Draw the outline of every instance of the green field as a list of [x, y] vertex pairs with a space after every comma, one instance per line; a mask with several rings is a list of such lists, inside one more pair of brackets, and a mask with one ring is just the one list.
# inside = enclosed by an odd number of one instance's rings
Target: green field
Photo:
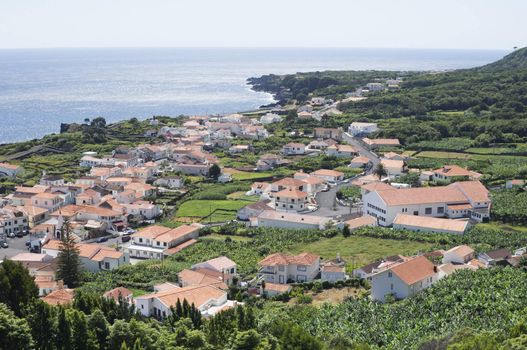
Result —
[[[213, 222], [218, 221], [226, 221], [234, 219], [236, 216], [236, 211], [248, 204], [247, 201], [235, 200], [190, 200], [183, 203], [178, 210], [175, 217], [192, 217], [203, 218], [207, 217], [216, 210], [212, 217], [206, 219]], [[226, 211], [217, 211], [222, 209]]]
[[[527, 159], [527, 157], [508, 155], [490, 154], [492, 153], [484, 154], [474, 154], [454, 152], [432, 151], [423, 151], [416, 154], [417, 157], [424, 158], [454, 159], [465, 160], [474, 160], [478, 161], [497, 160], [510, 160]], [[489, 149], [479, 149], [482, 150], [491, 150]]]
[[272, 177], [274, 174], [270, 172], [246, 172], [240, 171], [232, 174], [232, 178], [235, 180], [253, 180], [262, 179], [270, 177]]
[[356, 236], [345, 238], [340, 235], [332, 238], [326, 238], [307, 244], [293, 246], [290, 250], [293, 253], [308, 252], [317, 254], [326, 259], [333, 259], [338, 253], [348, 264], [348, 269], [351, 270], [355, 267], [363, 266], [378, 259], [392, 255], [401, 254], [414, 254], [419, 251], [427, 251], [433, 244], [411, 241], [384, 239]]
[[207, 239], [224, 241], [228, 236], [232, 241], [243, 242], [249, 241], [252, 239], [249, 237], [245, 236], [225, 235], [218, 234], [214, 233], [200, 238], [203, 240], [207, 240]]
[[256, 202], [259, 200], [259, 196], [256, 195], [248, 196], [244, 193], [247, 193], [243, 191], [237, 191], [239, 192], [235, 192], [228, 195], [227, 196], [228, 199], [240, 200], [252, 202]]
[[477, 224], [477, 228], [478, 227], [486, 229], [491, 229], [507, 231], [512, 232], [523, 232], [527, 233], [527, 227], [523, 226], [519, 226], [501, 223], [499, 222], [493, 222], [489, 223], [483, 223]]

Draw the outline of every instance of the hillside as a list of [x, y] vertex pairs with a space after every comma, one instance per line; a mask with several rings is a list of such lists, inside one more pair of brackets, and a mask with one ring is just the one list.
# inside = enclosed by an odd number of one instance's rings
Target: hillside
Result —
[[264, 90], [275, 94], [280, 98], [295, 98], [303, 102], [310, 94], [335, 98], [343, 98], [344, 94], [377, 79], [387, 79], [403, 75], [404, 82], [399, 90], [373, 93], [364, 101], [341, 103], [339, 107], [345, 114], [326, 122], [326, 126], [340, 126], [345, 127], [354, 120], [369, 121], [381, 121], [383, 131], [377, 136], [397, 137], [406, 144], [456, 137], [468, 138], [483, 146], [493, 143], [513, 143], [524, 142], [527, 138], [527, 48], [521, 48], [493, 63], [480, 67], [439, 73], [422, 72], [342, 71], [303, 73], [281, 76], [273, 75], [249, 79], [256, 90]]

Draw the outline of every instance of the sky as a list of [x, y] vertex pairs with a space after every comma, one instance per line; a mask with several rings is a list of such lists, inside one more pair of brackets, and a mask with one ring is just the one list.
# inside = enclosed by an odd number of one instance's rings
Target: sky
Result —
[[296, 0], [0, 0], [0, 48], [133, 47], [350, 47], [373, 48], [442, 48], [465, 49], [510, 49], [515, 46], [522, 47], [527, 45], [527, 1], [519, 0]]

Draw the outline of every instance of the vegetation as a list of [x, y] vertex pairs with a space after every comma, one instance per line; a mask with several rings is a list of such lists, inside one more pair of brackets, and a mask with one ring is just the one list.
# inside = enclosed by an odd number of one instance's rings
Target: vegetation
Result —
[[81, 266], [79, 253], [79, 249], [77, 248], [75, 240], [71, 232], [69, 223], [66, 219], [61, 229], [61, 237], [60, 250], [58, 256], [57, 277], [63, 281], [68, 287], [73, 288], [77, 287], [80, 281], [81, 273]]
[[523, 225], [527, 225], [527, 193], [523, 189], [517, 188], [519, 189], [501, 190], [491, 191], [492, 199], [492, 208], [491, 215], [494, 220], [512, 224]]
[[[351, 299], [337, 305], [326, 304], [319, 308], [308, 306], [285, 306], [281, 304], [267, 304], [260, 317], [262, 327], [278, 319], [297, 323], [310, 333], [319, 337], [330, 344], [344, 337], [349, 343], [368, 343], [372, 348], [395, 349], [416, 349], [422, 342], [428, 342], [431, 338], [444, 337], [464, 328], [469, 327], [482, 331], [487, 331], [503, 337], [508, 336], [507, 331], [520, 322], [525, 322], [525, 306], [527, 302], [527, 272], [510, 268], [495, 268], [474, 271], [464, 270], [440, 281], [430, 288], [414, 297], [391, 304], [382, 304], [373, 302], [367, 298]], [[526, 333], [524, 327], [522, 333]]]

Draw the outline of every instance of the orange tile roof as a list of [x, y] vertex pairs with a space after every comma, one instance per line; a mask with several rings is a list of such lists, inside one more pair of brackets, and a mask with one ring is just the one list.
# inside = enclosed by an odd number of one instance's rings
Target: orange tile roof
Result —
[[91, 257], [91, 260], [96, 261], [102, 261], [106, 258], [115, 259], [119, 259], [123, 256], [123, 252], [115, 250], [115, 249], [108, 247], [104, 247], [99, 250], [96, 254]]
[[369, 215], [365, 215], [354, 219], [349, 220], [344, 222], [351, 230], [359, 228], [365, 226], [375, 225], [377, 221], [375, 218]]
[[464, 176], [477, 178], [481, 176], [481, 174], [477, 173], [461, 167], [457, 165], [446, 165], [441, 168], [433, 170], [434, 173], [441, 174], [442, 176], [449, 177], [462, 177]]
[[321, 258], [319, 256], [314, 254], [308, 253], [303, 253], [296, 255], [288, 255], [281, 253], [276, 253], [271, 255], [270, 255], [259, 262], [259, 265], [264, 266], [287, 265], [291, 264], [298, 265], [307, 265], [305, 266], [311, 265]]
[[462, 220], [456, 220], [413, 215], [409, 215], [398, 213], [393, 222], [394, 225], [404, 225], [425, 228], [433, 230], [439, 230], [452, 231], [462, 233], [467, 229], [468, 225], [468, 221]]
[[169, 243], [170, 242], [186, 236], [191, 234], [199, 230], [201, 228], [200, 227], [189, 225], [183, 225], [173, 229], [172, 229], [159, 235], [154, 238], [156, 241], [165, 242]]
[[474, 253], [474, 251], [470, 246], [466, 245], [461, 245], [452, 248], [445, 253], [454, 253], [460, 256], [464, 257]]
[[361, 190], [362, 189], [369, 191], [391, 190], [396, 190], [396, 188], [390, 185], [383, 182], [377, 181], [369, 183], [368, 183], [361, 186]]
[[103, 295], [104, 297], [113, 299], [117, 302], [118, 302], [120, 297], [123, 298], [127, 298], [131, 296], [132, 296], [132, 292], [126, 288], [122, 287], [118, 287], [104, 293]]
[[74, 298], [74, 290], [72, 289], [58, 289], [41, 298], [41, 300], [45, 302], [50, 305], [56, 306], [57, 305], [62, 305], [71, 304]]
[[180, 288], [175, 288], [156, 293], [143, 295], [135, 299], [145, 299], [156, 298], [166, 306], [168, 307], [175, 306], [178, 300], [181, 302], [186, 299], [189, 304], [194, 304], [197, 309], [201, 307], [211, 299], [219, 299], [225, 296], [226, 292], [221, 290], [220, 289], [210, 285], [199, 285], [195, 286], [191, 286]]
[[270, 283], [266, 282], [265, 285], [265, 291], [271, 291], [281, 293], [285, 293], [289, 292], [292, 288], [292, 286], [288, 284], [282, 284]]
[[177, 253], [185, 248], [194, 244], [198, 242], [197, 241], [196, 239], [191, 239], [178, 245], [174, 247], [164, 250], [164, 254], [169, 255], [171, 255]]
[[170, 231], [170, 228], [158, 225], [151, 225], [138, 231], [138, 232], [132, 235], [132, 237], [135, 237], [148, 238], [152, 239], [166, 232]]
[[354, 158], [350, 161], [353, 163], [361, 163], [366, 164], [370, 162], [370, 159], [366, 157], [362, 156], [359, 156]]
[[272, 183], [274, 184], [271, 184], [275, 186], [292, 187], [300, 187], [305, 185], [305, 183], [301, 180], [288, 177]]
[[344, 173], [339, 171], [332, 170], [326, 169], [320, 169], [311, 173], [311, 175], [318, 176], [329, 176], [340, 177], [344, 175]]
[[398, 189], [394, 191], [392, 190], [387, 190], [377, 191], [382, 200], [388, 205], [403, 205], [437, 203], [467, 203], [467, 198], [457, 188], [447, 187], [422, 187], [420, 188], [408, 188]]
[[223, 282], [222, 278], [222, 274], [212, 270], [204, 269], [199, 269], [195, 270], [183, 269], [178, 275], [179, 281], [184, 285], [212, 285], [223, 290], [228, 290], [228, 286]]
[[431, 262], [424, 256], [419, 256], [404, 262], [403, 262], [392, 267], [390, 270], [396, 275], [405, 283], [408, 285], [412, 285], [418, 282], [423, 280], [428, 277], [432, 276], [436, 273], [434, 269], [435, 265]]
[[309, 195], [307, 193], [302, 191], [297, 191], [299, 190], [288, 188], [290, 189], [285, 189], [274, 194], [276, 195], [274, 195], [277, 199], [278, 197], [293, 198], [297, 198], [297, 199], [301, 198], [305, 198]]
[[459, 181], [461, 182], [456, 182], [449, 185], [447, 187], [457, 188], [468, 197], [471, 201], [478, 202], [486, 202], [490, 201], [489, 196], [489, 191], [478, 181]]

